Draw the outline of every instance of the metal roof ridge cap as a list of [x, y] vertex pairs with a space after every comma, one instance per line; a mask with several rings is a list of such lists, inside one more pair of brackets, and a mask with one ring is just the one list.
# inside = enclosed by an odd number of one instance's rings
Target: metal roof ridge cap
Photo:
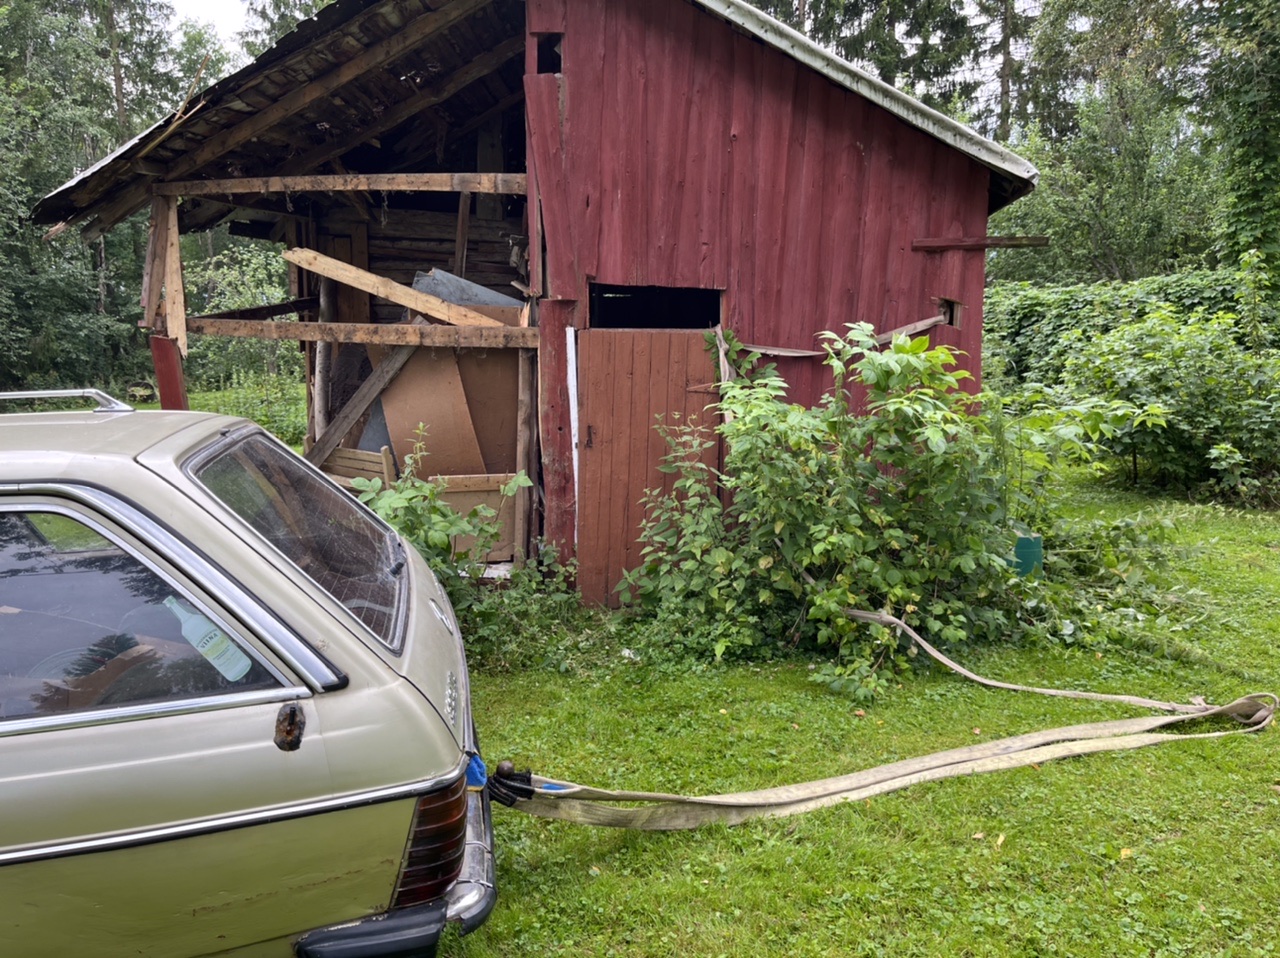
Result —
[[740, 0], [690, 0], [695, 3], [737, 24], [772, 46], [815, 69], [854, 92], [861, 94], [905, 121], [940, 140], [961, 150], [985, 165], [1032, 184], [1038, 182], [1039, 170], [1021, 156], [842, 59], [786, 24]]

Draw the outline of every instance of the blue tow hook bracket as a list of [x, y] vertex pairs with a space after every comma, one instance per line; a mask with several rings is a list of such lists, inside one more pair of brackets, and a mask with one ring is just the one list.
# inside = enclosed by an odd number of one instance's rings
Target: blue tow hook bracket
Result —
[[467, 788], [471, 791], [480, 791], [484, 789], [488, 781], [487, 768], [479, 753], [472, 753], [466, 772]]

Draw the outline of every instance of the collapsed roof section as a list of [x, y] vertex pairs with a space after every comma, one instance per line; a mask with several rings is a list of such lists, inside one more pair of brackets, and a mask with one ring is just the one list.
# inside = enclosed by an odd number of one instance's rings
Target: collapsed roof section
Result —
[[[373, 170], [385, 173], [448, 169], [449, 151], [466, 135], [521, 102], [524, 43], [524, 6], [518, 0], [340, 0], [301, 24], [251, 64], [192, 97], [175, 112], [42, 200], [33, 212], [37, 222], [58, 224], [56, 232], [83, 221], [86, 240], [95, 238], [147, 204], [156, 182]], [[183, 204], [182, 231], [206, 229], [232, 214], [233, 205], [204, 198]], [[259, 211], [264, 219], [293, 212], [296, 202], [340, 203], [324, 197], [237, 199], [236, 206]], [[524, 141], [522, 135], [505, 138], [516, 148]]]

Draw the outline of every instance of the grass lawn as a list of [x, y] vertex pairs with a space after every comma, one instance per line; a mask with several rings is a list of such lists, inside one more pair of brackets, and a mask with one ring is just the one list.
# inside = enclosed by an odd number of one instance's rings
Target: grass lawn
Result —
[[[488, 924], [467, 939], [447, 938], [440, 951], [446, 956], [677, 955], [1003, 956], [1008, 955], [1237, 956], [1274, 954], [1280, 937], [1280, 740], [1273, 728], [1258, 736], [1180, 743], [920, 786], [884, 797], [789, 819], [683, 833], [632, 833], [541, 821], [495, 806], [500, 900]], [[804, 662], [713, 667], [697, 675], [630, 661], [602, 638], [596, 654], [563, 674], [547, 670], [473, 676], [477, 720], [490, 766], [506, 757], [546, 775], [606, 786], [711, 794], [827, 777], [941, 749], [1042, 728], [1140, 713], [1122, 708], [983, 689], [940, 670], [911, 676], [861, 718], [852, 703], [808, 681]], [[1280, 666], [1274, 652], [1280, 577], [1280, 516], [1165, 504], [1180, 515], [1180, 536], [1196, 550], [1178, 562], [1179, 585], [1203, 592], [1204, 617], [1170, 638], [1203, 654], [1177, 660], [1120, 648], [999, 648], [958, 654], [976, 671], [1007, 680], [1181, 699], [1200, 693], [1218, 703], [1248, 692], [1280, 689]], [[1114, 514], [1153, 506], [1146, 500], [1081, 486], [1069, 492], [1075, 509]]]

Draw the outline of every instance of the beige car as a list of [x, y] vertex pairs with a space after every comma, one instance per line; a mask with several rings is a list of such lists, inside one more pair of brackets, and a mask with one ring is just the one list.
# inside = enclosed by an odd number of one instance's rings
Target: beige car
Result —
[[[484, 921], [494, 902], [492, 831], [471, 719], [465, 657], [450, 603], [422, 559], [364, 507], [251, 422], [200, 413], [138, 412], [100, 393], [84, 391], [98, 409], [0, 414], [0, 954], [7, 958], [224, 955], [329, 958], [431, 955], [446, 922], [469, 931]], [[5, 408], [63, 394], [0, 393]]]

